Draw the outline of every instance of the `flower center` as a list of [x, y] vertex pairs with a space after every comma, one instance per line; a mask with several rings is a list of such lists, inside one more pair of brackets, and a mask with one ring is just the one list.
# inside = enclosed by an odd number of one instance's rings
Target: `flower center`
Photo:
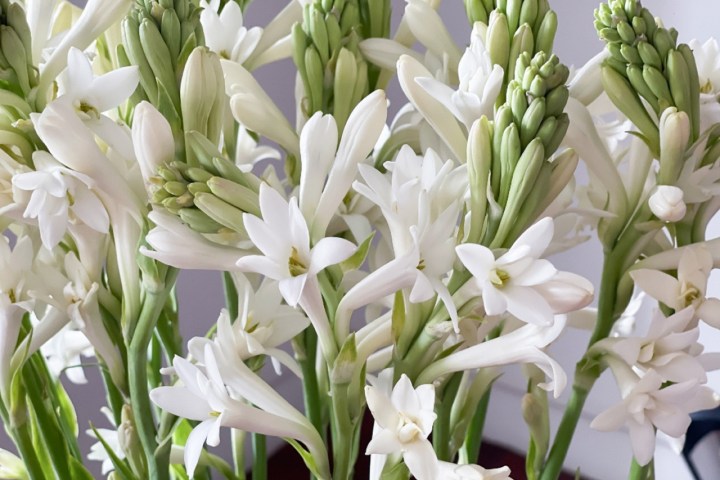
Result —
[[424, 270], [426, 266], [425, 261], [424, 259], [420, 259], [420, 260], [416, 268], [418, 269], [416, 270], [422, 271]]
[[10, 300], [11, 303], [13, 304], [17, 302], [17, 298], [14, 289], [10, 289], [8, 292], [8, 296]]
[[402, 421], [402, 425], [398, 428], [398, 439], [403, 443], [408, 443], [413, 441], [417, 439], [422, 436], [422, 431], [418, 426], [413, 419], [401, 414]]
[[213, 411], [209, 412], [209, 414], [211, 417], [218, 418], [221, 414], [221, 412]]
[[693, 304], [697, 300], [701, 297], [699, 289], [692, 285], [686, 285], [684, 289], [682, 290], [681, 301], [684, 302], [684, 306], [687, 307]]
[[290, 256], [288, 262], [288, 266], [291, 276], [296, 277], [301, 275], [307, 273], [308, 269], [304, 262], [300, 259], [298, 251], [295, 247], [292, 247]]
[[505, 271], [497, 268], [490, 271], [489, 276], [490, 281], [495, 287], [499, 288], [503, 288], [507, 284], [510, 279], [510, 275]]
[[701, 86], [700, 91], [701, 93], [706, 94], [712, 93], [713, 89], [713, 87], [712, 82], [708, 79], [706, 83], [705, 84]]
[[96, 108], [88, 103], [83, 101], [81, 101], [79, 107], [78, 105], [78, 110], [83, 113], [91, 117], [95, 118], [99, 118], [100, 115]]

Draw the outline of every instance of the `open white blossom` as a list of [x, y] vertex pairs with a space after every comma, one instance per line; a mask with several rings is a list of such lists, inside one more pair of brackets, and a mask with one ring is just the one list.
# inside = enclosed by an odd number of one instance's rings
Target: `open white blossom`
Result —
[[481, 245], [471, 244], [463, 244], [456, 248], [459, 258], [474, 277], [474, 281], [481, 292], [486, 315], [498, 315], [508, 312], [524, 322], [540, 325], [548, 325], [552, 323], [553, 315], [570, 312], [587, 306], [592, 299], [593, 285], [582, 277], [568, 272], [558, 272], [548, 260], [539, 259], [553, 238], [553, 220], [547, 216], [529, 228], [519, 237], [508, 251], [497, 259], [491, 250]]
[[591, 427], [603, 431], [616, 430], [625, 425], [628, 427], [635, 458], [640, 465], [645, 465], [651, 461], [655, 447], [656, 429], [676, 438], [684, 435], [690, 423], [690, 413], [715, 407], [719, 403], [716, 397], [708, 387], [701, 385], [694, 379], [666, 386], [663, 377], [654, 370], [649, 370], [639, 379], [624, 363], [616, 362], [612, 367], [622, 393], [623, 400], [597, 416], [591, 423]]
[[68, 65], [63, 78], [60, 94], [69, 98], [79, 116], [84, 120], [94, 121], [99, 119], [101, 114], [118, 106], [128, 98], [135, 90], [139, 82], [139, 68], [135, 66], [122, 67], [98, 77], [94, 75], [90, 61], [82, 51], [76, 48], [71, 48], [68, 53]]
[[[277, 373], [281, 372], [279, 365], [283, 364], [292, 370], [296, 375], [301, 376], [297, 363], [288, 353], [278, 347], [295, 337], [309, 325], [309, 320], [299, 311], [282, 303], [282, 298], [276, 282], [267, 280], [255, 291], [249, 281], [240, 275], [235, 275], [239, 304], [239, 317], [232, 323], [227, 310], [223, 309], [217, 321], [217, 332], [214, 342], [217, 346], [216, 351], [230, 362], [235, 361], [244, 361], [257, 355], [269, 355]], [[189, 341], [188, 348], [193, 357], [202, 361], [205, 347], [212, 340], [202, 337], [196, 337]]]
[[353, 254], [357, 247], [349, 241], [333, 237], [323, 238], [311, 248], [308, 227], [298, 207], [295, 196], [288, 203], [276, 190], [262, 183], [259, 196], [262, 219], [246, 213], [243, 217], [247, 232], [253, 243], [264, 255], [247, 255], [236, 262], [240, 270], [260, 273], [279, 282], [279, 289], [289, 305], [294, 306], [299, 303], [309, 277], [314, 277], [322, 270], [346, 259]]
[[428, 77], [420, 77], [416, 79], [417, 83], [440, 102], [444, 104], [461, 123], [469, 130], [474, 122], [484, 115], [492, 119], [495, 101], [502, 87], [504, 73], [502, 67], [493, 64], [484, 44], [483, 34], [477, 24], [472, 33], [470, 45], [466, 50], [459, 63], [458, 72], [460, 83], [456, 91], [437, 79]]
[[203, 9], [200, 18], [204, 33], [207, 46], [223, 58], [243, 64], [253, 53], [263, 33], [262, 28], [256, 27], [248, 29], [243, 26], [243, 14], [239, 4], [233, 1], [226, 3], [219, 15], [215, 7], [202, 0], [201, 5]]
[[23, 214], [24, 218], [37, 219], [43, 244], [47, 249], [52, 249], [61, 241], [67, 230], [69, 222], [81, 222], [100, 233], [107, 233], [109, 229], [109, 215], [94, 190], [95, 182], [88, 176], [65, 167], [46, 152], [36, 152], [33, 157], [37, 171], [21, 173], [13, 177], [13, 185], [18, 189], [32, 192]]
[[680, 311], [689, 306], [693, 306], [696, 317], [715, 327], [720, 329], [720, 299], [714, 298], [706, 298], [708, 278], [713, 267], [713, 259], [711, 253], [705, 248], [699, 247], [685, 249], [677, 266], [677, 278], [658, 270], [646, 269], [640, 269], [629, 272], [635, 284], [649, 295], [676, 311]]
[[434, 409], [435, 391], [433, 385], [420, 385], [415, 389], [407, 376], [402, 375], [389, 396], [374, 386], [365, 386], [365, 394], [368, 406], [378, 426], [367, 448], [366, 453], [387, 455], [401, 453], [404, 461], [413, 476], [419, 480], [432, 480], [436, 479], [437, 458], [430, 442], [427, 438], [431, 432], [436, 416]]

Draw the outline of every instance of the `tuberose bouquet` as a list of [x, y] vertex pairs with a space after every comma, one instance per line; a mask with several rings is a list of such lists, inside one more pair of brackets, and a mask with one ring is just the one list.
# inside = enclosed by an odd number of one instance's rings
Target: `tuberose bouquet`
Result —
[[[706, 227], [720, 207], [720, 69], [717, 43], [679, 44], [676, 34], [636, 0], [610, 0], [595, 11], [595, 28], [607, 47], [584, 66], [572, 72], [552, 51], [558, 19], [547, 0], [464, 0], [472, 31], [464, 46], [456, 46], [436, 9], [440, 0], [407, 0], [391, 30], [391, 0], [285, 0], [283, 10], [264, 28], [243, 25], [244, 0], [89, 0], [83, 10], [63, 0], [0, 0], [0, 261], [0, 414], [18, 452], [0, 453], [0, 478], [39, 480], [92, 479], [77, 439], [85, 431], [60, 380], [84, 382], [83, 369], [100, 368], [112, 427], [90, 429], [97, 442], [90, 455], [113, 480], [210, 479], [214, 471], [228, 479], [267, 479], [265, 436], [281, 437], [297, 450], [313, 479], [350, 480], [358, 455], [371, 455], [371, 479], [501, 480], [510, 478], [510, 469], [476, 466], [490, 391], [505, 365], [522, 364], [526, 381], [521, 414], [530, 432], [525, 474], [532, 480], [555, 480], [560, 473], [587, 395], [603, 371], [611, 370], [623, 398], [592, 422], [599, 430], [629, 429], [633, 452], [630, 479], [651, 479], [656, 433], [682, 438], [693, 412], [718, 406], [718, 398], [706, 384], [706, 372], [720, 367], [720, 357], [698, 343], [700, 321], [720, 329], [720, 300], [706, 297], [708, 276], [720, 260], [720, 240], [705, 240]], [[223, 276], [227, 304], [206, 336], [181, 339], [175, 282], [180, 269], [211, 269]], [[600, 288], [575, 273], [557, 270], [545, 257], [595, 237], [603, 244], [604, 263]], [[288, 120], [252, 74], [257, 68], [290, 58], [296, 67], [296, 116]], [[589, 343], [571, 378], [545, 350], [569, 327], [591, 330]], [[269, 385], [268, 375], [282, 374], [301, 378], [306, 408], [300, 412]], [[548, 394], [556, 397], [568, 386], [572, 391], [558, 430], [549, 427]], [[644, 295], [656, 303], [648, 330], [632, 328]], [[404, 94], [390, 120], [385, 88], [396, 75]], [[232, 460], [204, 449], [219, 444], [221, 428], [231, 428]], [[374, 420], [370, 444], [359, 445], [362, 420], [368, 410]], [[255, 447], [252, 462], [243, 455], [250, 437]], [[585, 181], [574, 178], [582, 160]]]

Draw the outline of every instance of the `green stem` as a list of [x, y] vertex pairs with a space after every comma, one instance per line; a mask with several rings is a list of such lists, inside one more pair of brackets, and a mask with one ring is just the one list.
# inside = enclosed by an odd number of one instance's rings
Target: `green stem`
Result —
[[630, 471], [628, 477], [629, 480], [648, 480], [651, 469], [652, 462], [650, 462], [646, 465], [642, 466], [638, 464], [636, 459], [634, 457], [631, 464]]
[[232, 429], [232, 442], [233, 460], [235, 467], [235, 474], [238, 480], [246, 480], [245, 463], [245, 451], [246, 437], [247, 435], [245, 431]]
[[459, 387], [462, 377], [461, 373], [454, 373], [444, 388], [442, 401], [439, 409], [437, 413], [438, 414], [433, 431], [433, 445], [439, 460], [446, 461], [451, 461], [455, 453], [451, 447], [451, 430], [450, 419], [453, 403]]
[[582, 412], [585, 401], [589, 392], [589, 388], [585, 389], [574, 386], [572, 392], [556, 435], [555, 440], [540, 478], [542, 480], [556, 480], [559, 476], [573, 436], [576, 427]]
[[460, 451], [460, 458], [466, 463], [474, 464], [478, 463], [479, 456], [482, 442], [482, 437], [491, 394], [491, 388], [489, 388], [483, 395], [472, 418], [466, 434], [465, 440]]
[[[149, 396], [147, 362], [147, 352], [159, 317], [163, 309], [177, 274], [177, 270], [172, 269], [167, 272], [165, 287], [159, 291], [147, 291], [138, 322], [133, 334], [128, 350], [128, 369], [130, 389], [130, 395], [138, 433], [147, 459], [149, 478], [153, 480], [169, 480], [169, 473], [168, 469], [159, 468], [159, 464], [166, 464], [166, 458], [159, 462], [156, 456], [156, 450], [158, 446], [156, 425], [153, 416], [153, 407]], [[169, 455], [170, 448], [165, 448], [163, 452], [164, 456]]]
[[14, 440], [29, 476], [30, 480], [46, 480], [46, 476], [42, 466], [36, 454], [36, 448], [33, 444], [28, 422], [22, 425], [12, 428], [10, 432]]
[[302, 334], [304, 338], [304, 358], [300, 358], [299, 361], [303, 375], [303, 387], [304, 401], [306, 413], [312, 425], [316, 428], [320, 435], [324, 438], [324, 429], [322, 415], [322, 406], [320, 400], [318, 380], [315, 365], [317, 350], [317, 334], [311, 329], [308, 329]]
[[254, 455], [253, 461], [252, 480], [267, 480], [267, 461], [266, 438], [265, 436], [257, 433], [252, 433], [253, 457]]
[[349, 480], [352, 476], [354, 461], [357, 456], [353, 449], [355, 426], [350, 416], [350, 411], [348, 403], [348, 384], [333, 384], [332, 389], [332, 426], [333, 480]]

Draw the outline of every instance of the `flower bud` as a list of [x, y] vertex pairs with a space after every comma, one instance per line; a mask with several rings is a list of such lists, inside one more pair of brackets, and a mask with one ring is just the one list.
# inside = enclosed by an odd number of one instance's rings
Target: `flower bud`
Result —
[[220, 139], [227, 100], [225, 92], [225, 83], [222, 69], [218, 55], [203, 47], [196, 47], [189, 56], [182, 78], [180, 89], [183, 123], [184, 131], [197, 131], [204, 135], [214, 144], [218, 144]]
[[677, 222], [683, 219], [686, 213], [686, 205], [683, 200], [684, 192], [678, 187], [666, 185], [659, 185], [649, 199], [649, 206], [654, 215], [664, 222]]
[[660, 119], [659, 125], [660, 143], [660, 169], [658, 181], [663, 184], [674, 183], [678, 178], [682, 169], [686, 150], [688, 146], [690, 135], [690, 121], [688, 115], [682, 111], [678, 111], [676, 107], [671, 107], [664, 110]]
[[151, 178], [156, 176], [158, 167], [170, 162], [175, 158], [175, 144], [170, 126], [164, 116], [148, 102], [141, 102], [134, 110], [132, 137], [136, 155], [145, 184], [148, 188], [151, 182]]

